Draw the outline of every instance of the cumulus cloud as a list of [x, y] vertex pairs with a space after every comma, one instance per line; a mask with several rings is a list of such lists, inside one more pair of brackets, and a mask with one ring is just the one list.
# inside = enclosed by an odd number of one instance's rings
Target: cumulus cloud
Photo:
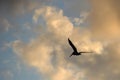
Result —
[[46, 29], [43, 34], [41, 34], [36, 38], [27, 43], [25, 43], [20, 40], [18, 40], [14, 41], [12, 45], [13, 47], [14, 52], [16, 53], [30, 65], [36, 68], [49, 79], [52, 80], [75, 80], [84, 79], [87, 77], [85, 76], [87, 71], [86, 72], [87, 68], [89, 71], [89, 67], [84, 67], [85, 63], [84, 65], [85, 62], [87, 66], [89, 66], [88, 62], [90, 62], [92, 67], [94, 63], [96, 67], [97, 65], [93, 62], [96, 60], [95, 55], [98, 55], [93, 53], [93, 55], [88, 54], [86, 58], [85, 57], [83, 54], [82, 58], [75, 57], [69, 58], [69, 56], [72, 52], [72, 51], [71, 47], [68, 47], [69, 45], [67, 40], [69, 36], [70, 38], [78, 48], [78, 50], [83, 51], [92, 51], [96, 53], [102, 54], [103, 48], [102, 42], [94, 40], [91, 39], [91, 35], [89, 31], [80, 27], [74, 27], [72, 23], [67, 16], [64, 16], [63, 11], [54, 7], [49, 6], [45, 6], [41, 8], [35, 10], [35, 14], [33, 16], [33, 20], [36, 22], [33, 24], [36, 24], [41, 17], [45, 20], [46, 24]]
[[111, 80], [116, 79], [114, 80], [119, 80], [120, 76], [119, 78], [120, 72], [120, 67], [119, 63], [120, 57], [119, 58], [120, 53], [118, 49], [119, 49], [119, 47], [120, 43], [113, 43], [109, 44], [105, 49], [107, 51], [103, 53], [106, 53], [104, 55], [100, 57], [96, 56], [95, 62], [96, 61], [94, 64], [94, 65], [89, 64], [88, 68], [86, 68], [89, 74], [86, 76], [91, 78], [89, 79], [91, 80], [97, 80], [95, 79], [100, 80]]
[[[119, 47], [120, 49], [120, 44], [119, 40], [116, 39], [119, 38], [119, 8], [118, 4], [119, 2], [120, 1], [116, 0], [116, 2], [112, 0], [104, 0], [98, 1], [92, 0], [92, 10], [89, 16], [90, 22], [91, 24], [89, 28], [91, 30], [90, 32], [87, 28], [79, 27], [74, 27], [74, 26], [71, 20], [66, 16], [64, 16], [63, 10], [54, 7], [48, 6], [44, 6], [35, 10], [35, 12], [33, 16], [34, 26], [38, 23], [39, 19], [42, 18], [45, 22], [45, 31], [39, 34], [38, 36], [27, 43], [22, 42], [21, 40], [17, 40], [12, 43], [13, 49], [16, 54], [26, 61], [26, 63], [38, 69], [40, 73], [41, 73], [46, 77], [51, 80], [85, 80], [83, 79], [92, 80], [119, 80], [120, 78], [120, 63], [119, 65], [120, 58], [120, 54]], [[85, 54], [78, 57], [74, 56], [74, 57], [69, 58], [69, 56], [72, 52], [72, 50], [67, 41], [68, 36], [76, 46], [77, 47], [79, 51], [92, 51], [95, 53], [91, 54]], [[99, 39], [102, 40], [106, 40], [103, 42], [104, 41], [99, 41]], [[78, 21], [79, 22], [80, 18]], [[110, 40], [107, 39], [112, 39]]]
[[95, 36], [94, 37], [96, 36], [98, 38], [113, 39], [120, 38], [118, 37], [120, 34], [120, 29], [119, 25], [120, 27], [119, 21], [120, 23], [119, 15], [120, 17], [120, 10], [118, 2], [119, 4], [120, 2], [119, 0], [102, 0], [98, 1], [94, 0], [91, 0], [91, 5], [92, 3], [91, 10], [92, 8], [90, 17], [91, 29], [92, 31]]
[[68, 33], [70, 33], [72, 31], [73, 25], [66, 16], [63, 15], [63, 11], [61, 10], [60, 10], [57, 12], [56, 13], [57, 8], [56, 10], [53, 6], [53, 8], [49, 7], [45, 7], [45, 8], [35, 10], [35, 16], [34, 14], [33, 19], [36, 23], [40, 15], [44, 15], [43, 16], [46, 21], [46, 25], [48, 26], [48, 30], [54, 34], [58, 35], [59, 37], [59, 35], [64, 36], [68, 35]]
[[[86, 76], [91, 78], [88, 80], [111, 80], [116, 79], [114, 80], [119, 80], [120, 70], [119, 60], [120, 56], [119, 58], [120, 53], [118, 49], [119, 49], [120, 42], [119, 40], [120, 30], [119, 32], [120, 28], [119, 21], [120, 23], [119, 17], [119, 13], [120, 9], [118, 4], [120, 1], [118, 0], [102, 0], [98, 1], [94, 0], [91, 0], [92, 8], [91, 8], [92, 10], [91, 11], [89, 20], [91, 25], [90, 26], [91, 31], [92, 33], [92, 37], [96, 38], [97, 39], [103, 40], [106, 42], [104, 43], [103, 41], [104, 46], [105, 44], [104, 51], [105, 54], [104, 55], [100, 57], [96, 56], [94, 64], [95, 65], [97, 66], [94, 66], [90, 64], [88, 68], [85, 69], [89, 70], [86, 72], [90, 73], [90, 74]], [[86, 66], [85, 64], [84, 68]], [[94, 70], [95, 72], [92, 71]]]

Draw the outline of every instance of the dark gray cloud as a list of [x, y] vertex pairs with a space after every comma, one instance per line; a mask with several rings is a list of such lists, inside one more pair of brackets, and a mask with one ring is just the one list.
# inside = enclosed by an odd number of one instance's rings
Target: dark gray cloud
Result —
[[[16, 18], [14, 17], [18, 16], [30, 13], [32, 13], [32, 9], [33, 10], [38, 7], [40, 7], [46, 3], [52, 0], [0, 0], [0, 32], [4, 32], [9, 30], [11, 27], [15, 27], [13, 28], [17, 27], [15, 25], [17, 24], [18, 27], [19, 24], [18, 23], [15, 23]], [[13, 26], [10, 24], [15, 24]]]
[[0, 11], [1, 13], [0, 14], [23, 14], [28, 11], [29, 11], [38, 6], [40, 6], [46, 2], [51, 1], [49, 0], [0, 0]]

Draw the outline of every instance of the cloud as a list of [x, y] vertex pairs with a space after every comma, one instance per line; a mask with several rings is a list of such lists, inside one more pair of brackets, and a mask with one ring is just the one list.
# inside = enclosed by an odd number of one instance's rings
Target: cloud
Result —
[[0, 32], [7, 32], [9, 29], [10, 28], [12, 27], [11, 23], [6, 19], [4, 18], [0, 18]]
[[80, 24], [83, 24], [88, 16], [90, 14], [87, 12], [83, 12], [81, 13], [80, 14], [80, 18], [75, 18], [72, 20], [75, 25], [80, 26], [82, 25]]
[[118, 2], [119, 3], [120, 1], [118, 0], [101, 0], [99, 1], [91, 0], [92, 8], [90, 17], [91, 29], [94, 35], [94, 37], [96, 36], [98, 38], [104, 39], [102, 38], [109, 39], [115, 39], [120, 37], [118, 37], [120, 34], [120, 29], [119, 25], [120, 27], [119, 21], [120, 23], [120, 16], [119, 18], [120, 14], [120, 10]]
[[[63, 11], [61, 10], [60, 10], [57, 12], [56, 13], [57, 8], [56, 10], [53, 6], [53, 8], [49, 7], [45, 7], [45, 8], [35, 10], [35, 16], [34, 14], [33, 19], [36, 23], [38, 19], [41, 14], [42, 14], [44, 18], [46, 21], [46, 25], [48, 26], [48, 30], [57, 35], [65, 36], [69, 34], [70, 31], [71, 33], [73, 26], [73, 25], [66, 16], [63, 15]], [[62, 30], [62, 34], [61, 32]]]
[[6, 42], [2, 42], [2, 44], [0, 48], [1, 51], [5, 51], [9, 48], [11, 47], [11, 43]]
[[[86, 64], [91, 60], [92, 57], [94, 61], [96, 59], [94, 55], [98, 55], [96, 54], [91, 55], [89, 54], [86, 59], [83, 54], [83, 57], [85, 58], [76, 58], [78, 57], [69, 58], [69, 56], [72, 52], [72, 51], [71, 47], [66, 47], [69, 46], [68, 42], [67, 40], [69, 36], [72, 41], [73, 41], [78, 48], [78, 50], [82, 50], [82, 51], [86, 50], [89, 51], [93, 51], [100, 54], [102, 53], [103, 47], [102, 43], [99, 41], [93, 40], [91, 39], [91, 35], [89, 31], [80, 27], [74, 27], [72, 23], [67, 16], [64, 16], [63, 11], [60, 9], [53, 7], [49, 6], [45, 6], [41, 8], [35, 10], [35, 14], [33, 15], [33, 19], [35, 22], [34, 24], [35, 26], [41, 16], [46, 23], [46, 30], [42, 33], [36, 38], [27, 43], [25, 43], [20, 40], [18, 40], [14, 41], [12, 45], [13, 47], [14, 52], [18, 55], [23, 59], [25, 60], [27, 64], [36, 68], [45, 76], [47, 76], [48, 79], [56, 80], [77, 80], [81, 79], [86, 78], [86, 69], [81, 68], [84, 67], [79, 65], [83, 64], [84, 66], [84, 61]], [[86, 68], [89, 70], [89, 68], [87, 67]]]
[[0, 77], [5, 80], [12, 80], [14, 75], [13, 74], [12, 72], [8, 70], [5, 70], [0, 72]]
[[89, 75], [86, 76], [91, 78], [89, 79], [91, 80], [97, 80], [95, 79], [99, 80], [103, 79], [101, 80], [111, 80], [116, 79], [114, 80], [119, 80], [120, 76], [119, 78], [120, 71], [120, 67], [119, 63], [120, 57], [119, 58], [120, 53], [118, 49], [119, 49], [119, 47], [120, 43], [118, 42], [116, 43], [112, 43], [107, 46], [106, 46], [105, 50], [107, 51], [103, 53], [106, 53], [104, 55], [100, 57], [101, 56], [96, 56], [96, 60], [95, 58], [96, 63], [94, 63], [94, 65], [89, 64], [89, 65], [86, 69], [89, 74]]
[[[119, 42], [120, 29], [119, 25], [120, 27], [119, 21], [120, 23], [119, 16], [119, 11], [120, 9], [118, 3], [120, 2], [117, 0], [102, 0], [98, 1], [94, 0], [91, 0], [92, 8], [91, 7], [91, 12], [89, 18], [90, 24], [91, 24], [89, 29], [91, 29], [91, 31], [92, 37], [97, 39], [98, 40], [102, 40], [106, 41], [101, 43], [105, 45], [103, 48], [104, 48], [103, 56], [94, 56], [93, 60], [93, 64], [89, 64], [84, 66], [88, 74], [87, 77], [91, 79], [88, 80], [111, 80], [116, 79], [114, 80], [119, 80], [120, 68], [119, 62], [120, 56], [119, 58], [120, 53], [118, 49], [119, 49], [120, 41]], [[86, 67], [87, 66], [89, 67]]]

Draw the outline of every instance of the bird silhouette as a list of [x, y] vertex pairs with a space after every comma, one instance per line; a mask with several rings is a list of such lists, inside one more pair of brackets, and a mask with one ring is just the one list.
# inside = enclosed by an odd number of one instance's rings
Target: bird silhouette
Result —
[[82, 54], [80, 53], [92, 53], [90, 52], [78, 52], [76, 47], [74, 45], [68, 37], [68, 41], [73, 50], [73, 52], [70, 56], [71, 58], [72, 55], [76, 55], [77, 56]]

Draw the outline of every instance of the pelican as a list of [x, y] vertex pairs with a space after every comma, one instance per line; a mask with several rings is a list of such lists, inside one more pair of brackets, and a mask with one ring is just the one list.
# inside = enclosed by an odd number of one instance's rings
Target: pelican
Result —
[[80, 53], [92, 53], [90, 52], [78, 52], [76, 47], [74, 45], [70, 40], [68, 37], [68, 41], [73, 50], [73, 53], [69, 56], [71, 57], [72, 55], [76, 55], [77, 56], [82, 54]]

